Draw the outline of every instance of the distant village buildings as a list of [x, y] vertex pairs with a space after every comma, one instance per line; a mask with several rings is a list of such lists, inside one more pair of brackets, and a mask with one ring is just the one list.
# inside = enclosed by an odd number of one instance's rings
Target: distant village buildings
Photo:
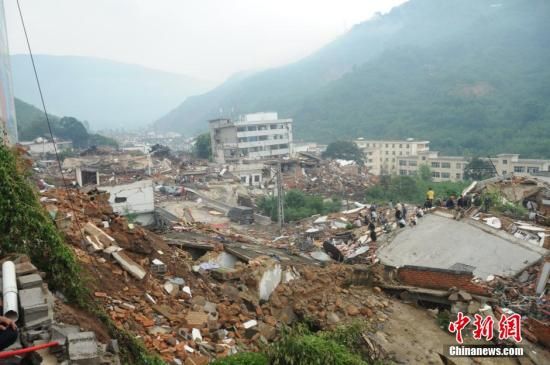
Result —
[[[470, 160], [464, 156], [445, 156], [436, 151], [430, 151], [429, 141], [409, 139], [401, 140], [368, 140], [360, 138], [354, 141], [362, 150], [366, 158], [366, 166], [369, 172], [374, 175], [392, 175], [409, 176], [416, 175], [422, 165], [426, 165], [431, 169], [433, 182], [450, 181], [459, 181], [464, 179], [464, 170]], [[500, 154], [490, 160], [499, 176], [511, 173], [515, 175], [534, 175], [544, 173], [550, 174], [550, 160], [538, 159], [521, 159], [518, 154]], [[489, 162], [489, 157], [481, 159]]]

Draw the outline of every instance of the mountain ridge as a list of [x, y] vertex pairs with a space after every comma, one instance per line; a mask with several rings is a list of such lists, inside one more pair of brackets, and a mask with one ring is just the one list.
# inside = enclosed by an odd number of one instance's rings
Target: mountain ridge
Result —
[[[350, 32], [308, 57], [290, 65], [258, 73], [233, 84], [224, 84], [203, 95], [190, 98], [156, 123], [157, 128], [199, 132], [207, 129], [207, 119], [219, 115], [219, 110], [235, 110], [236, 114], [268, 109], [278, 111], [281, 116], [294, 118], [297, 138], [323, 142], [360, 137], [412, 137], [432, 139], [434, 148], [453, 154], [476, 154], [515, 152], [537, 157], [542, 156], [550, 157], [550, 152], [543, 139], [530, 137], [525, 133], [536, 130], [533, 135], [550, 139], [550, 109], [545, 106], [543, 96], [549, 93], [550, 44], [545, 35], [549, 34], [550, 5], [540, 0], [525, 3], [517, 0], [502, 0], [497, 7], [490, 0], [462, 1], [411, 0], [386, 14], [355, 26]], [[334, 79], [326, 80], [327, 70], [344, 69], [343, 73]], [[524, 117], [530, 120], [527, 129], [514, 130]], [[537, 105], [540, 110], [529, 117], [529, 104]], [[471, 132], [474, 124], [480, 133]], [[530, 77], [536, 69], [539, 77]], [[473, 90], [482, 90], [481, 94], [472, 94]], [[503, 139], [497, 142], [493, 137], [497, 135]]]

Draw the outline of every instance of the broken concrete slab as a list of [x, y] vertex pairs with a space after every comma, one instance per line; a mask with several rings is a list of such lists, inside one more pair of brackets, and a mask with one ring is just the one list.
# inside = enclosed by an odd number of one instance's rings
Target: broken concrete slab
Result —
[[377, 254], [383, 264], [398, 267], [410, 265], [444, 269], [448, 269], [458, 262], [474, 267], [473, 272], [475, 276], [485, 279], [490, 275], [512, 276], [521, 271], [527, 266], [531, 265], [541, 258], [541, 254], [537, 251], [490, 233], [470, 224], [430, 214], [424, 217], [421, 222], [414, 229], [404, 228], [398, 233], [392, 242], [380, 248]]
[[90, 222], [88, 222], [83, 226], [83, 231], [87, 234], [94, 237], [100, 243], [105, 247], [108, 247], [116, 243], [115, 239], [110, 236]]
[[99, 355], [95, 333], [93, 332], [82, 332], [78, 333], [71, 333], [67, 336], [69, 360], [70, 360], [71, 364], [86, 365], [99, 365], [100, 363]]
[[146, 272], [140, 265], [135, 262], [122, 251], [112, 253], [113, 258], [128, 272], [133, 276], [139, 280], [141, 280], [146, 276]]

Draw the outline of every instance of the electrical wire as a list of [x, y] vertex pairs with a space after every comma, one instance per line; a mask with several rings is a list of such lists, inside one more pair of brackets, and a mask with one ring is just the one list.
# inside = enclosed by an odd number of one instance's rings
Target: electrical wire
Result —
[[56, 143], [46, 106], [40, 82], [31, 47], [28, 34], [19, 0], [16, 0], [20, 18], [25, 37], [26, 42], [34, 73], [35, 78], [46, 120], [48, 126], [48, 130], [51, 138], [54, 149], [54, 151], [61, 175], [64, 187], [69, 201], [69, 205], [73, 213], [79, 231], [83, 241], [86, 242], [78, 217], [76, 209], [75, 209], [69, 187], [65, 179], [60, 158], [58, 152]]

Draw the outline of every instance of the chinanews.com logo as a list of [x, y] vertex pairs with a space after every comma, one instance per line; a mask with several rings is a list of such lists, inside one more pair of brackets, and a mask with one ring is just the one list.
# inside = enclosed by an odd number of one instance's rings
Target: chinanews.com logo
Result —
[[[516, 313], [507, 314], [503, 312], [497, 324], [492, 316], [482, 316], [476, 313], [473, 320], [459, 311], [456, 321], [449, 322], [448, 328], [449, 332], [455, 334], [455, 339], [458, 345], [449, 345], [446, 352], [448, 356], [455, 357], [467, 356], [480, 357], [494, 357], [523, 356], [524, 352], [522, 347], [514, 346], [522, 341], [521, 328], [521, 316]], [[507, 341], [515, 342], [515, 344], [496, 344], [498, 345], [489, 344], [485, 345], [475, 344], [464, 345], [463, 330], [471, 329], [472, 337], [476, 340], [494, 341], [499, 340], [500, 343]]]

